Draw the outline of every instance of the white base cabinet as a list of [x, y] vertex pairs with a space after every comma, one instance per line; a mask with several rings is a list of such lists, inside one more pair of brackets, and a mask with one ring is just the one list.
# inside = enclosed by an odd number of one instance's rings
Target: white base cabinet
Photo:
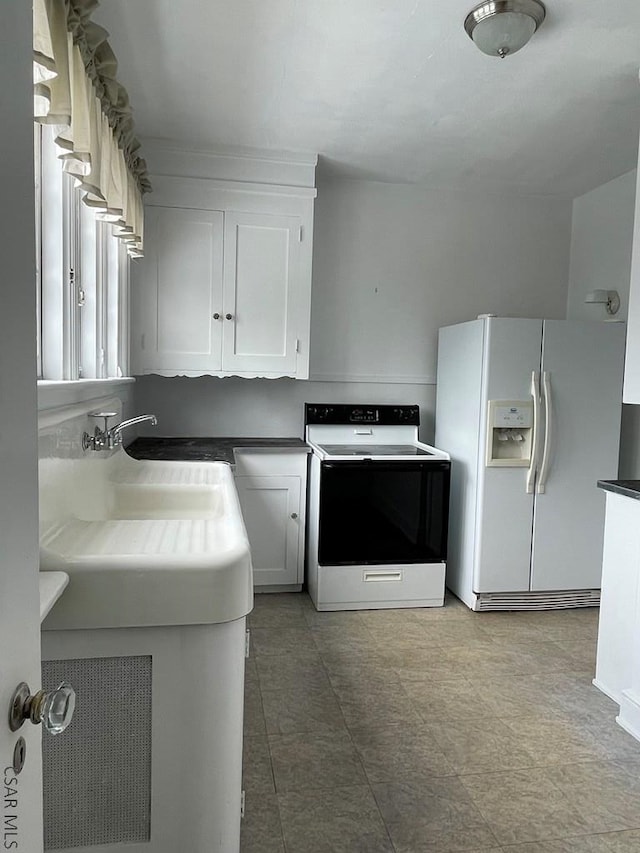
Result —
[[[177, 853], [239, 853], [242, 800], [242, 751], [246, 621], [244, 617], [227, 623], [149, 628], [42, 631], [42, 661], [69, 661], [81, 674], [86, 693], [79, 692], [75, 719], [68, 732], [70, 748], [51, 769], [56, 775], [49, 785], [51, 812], [70, 816], [72, 826], [64, 828], [64, 836], [73, 835], [73, 823], [88, 845], [81, 849], [118, 853]], [[113, 684], [113, 695], [105, 706], [97, 706], [89, 688], [102, 671], [101, 664], [111, 661], [119, 677], [127, 676], [128, 660], [148, 658], [151, 676], [148, 718], [139, 707], [127, 706], [129, 695], [118, 679]], [[150, 732], [150, 743], [143, 738], [126, 768], [101, 775], [100, 756], [112, 740], [130, 736], [120, 730], [123, 705], [129, 725]], [[104, 842], [104, 837], [125, 838], [132, 827], [123, 822], [119, 806], [129, 790], [138, 798], [149, 796], [149, 840]], [[86, 781], [86, 786], [60, 783], [68, 774]], [[57, 849], [71, 853], [80, 849], [77, 841], [68, 846], [53, 845]], [[93, 765], [87, 755], [98, 756]]]
[[640, 501], [607, 491], [601, 592], [595, 685], [620, 705], [622, 691], [630, 686], [632, 678], [633, 649], [635, 629], [635, 603], [640, 572]]
[[598, 638], [595, 685], [621, 706], [617, 722], [638, 740], [640, 740], [640, 500], [607, 491], [601, 605]]
[[308, 453], [297, 449], [282, 451], [243, 449], [236, 449], [236, 487], [251, 548], [254, 588], [258, 590], [300, 591], [304, 578], [305, 509]]

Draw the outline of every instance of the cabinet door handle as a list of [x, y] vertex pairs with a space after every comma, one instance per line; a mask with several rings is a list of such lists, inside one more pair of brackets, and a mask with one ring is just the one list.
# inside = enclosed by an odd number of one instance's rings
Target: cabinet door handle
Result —
[[298, 518], [298, 514], [296, 512], [292, 512], [290, 517], [294, 520], [295, 520]]
[[225, 315], [227, 320], [229, 320], [233, 319], [233, 315], [230, 313], [228, 313]]
[[212, 315], [212, 316], [214, 320], [218, 320], [221, 319], [221, 314], [217, 312]]

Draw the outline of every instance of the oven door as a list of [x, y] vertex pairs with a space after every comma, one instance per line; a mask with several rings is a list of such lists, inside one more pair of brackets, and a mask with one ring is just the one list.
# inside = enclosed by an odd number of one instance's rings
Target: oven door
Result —
[[321, 462], [320, 482], [318, 560], [321, 565], [403, 564], [446, 561], [450, 478], [450, 461], [418, 462], [365, 460], [361, 461]]

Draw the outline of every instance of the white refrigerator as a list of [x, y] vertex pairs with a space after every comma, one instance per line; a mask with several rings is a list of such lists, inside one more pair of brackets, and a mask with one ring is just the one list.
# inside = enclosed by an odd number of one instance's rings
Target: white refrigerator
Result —
[[595, 483], [600, 479], [617, 479], [625, 338], [624, 323], [502, 318], [490, 317], [439, 329], [435, 444], [452, 455], [447, 586], [473, 610], [528, 609], [582, 606], [599, 603], [604, 520], [604, 496]]

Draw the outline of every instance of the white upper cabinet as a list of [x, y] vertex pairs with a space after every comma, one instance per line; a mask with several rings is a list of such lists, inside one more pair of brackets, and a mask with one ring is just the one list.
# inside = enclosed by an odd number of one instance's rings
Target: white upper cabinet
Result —
[[[315, 158], [287, 164], [273, 160], [162, 151], [153, 151], [158, 165], [166, 174], [152, 177], [154, 190], [145, 213], [145, 257], [133, 264], [131, 357], [133, 374], [198, 375], [308, 378], [313, 218]], [[298, 184], [272, 184], [277, 174]], [[238, 180], [228, 179], [234, 169]]]
[[132, 291], [132, 358], [134, 373], [199, 375], [203, 374], [305, 378], [308, 374], [308, 310], [310, 282], [302, 280], [300, 260], [301, 218], [293, 216], [149, 207], [146, 225], [145, 258], [138, 262], [139, 272]]

